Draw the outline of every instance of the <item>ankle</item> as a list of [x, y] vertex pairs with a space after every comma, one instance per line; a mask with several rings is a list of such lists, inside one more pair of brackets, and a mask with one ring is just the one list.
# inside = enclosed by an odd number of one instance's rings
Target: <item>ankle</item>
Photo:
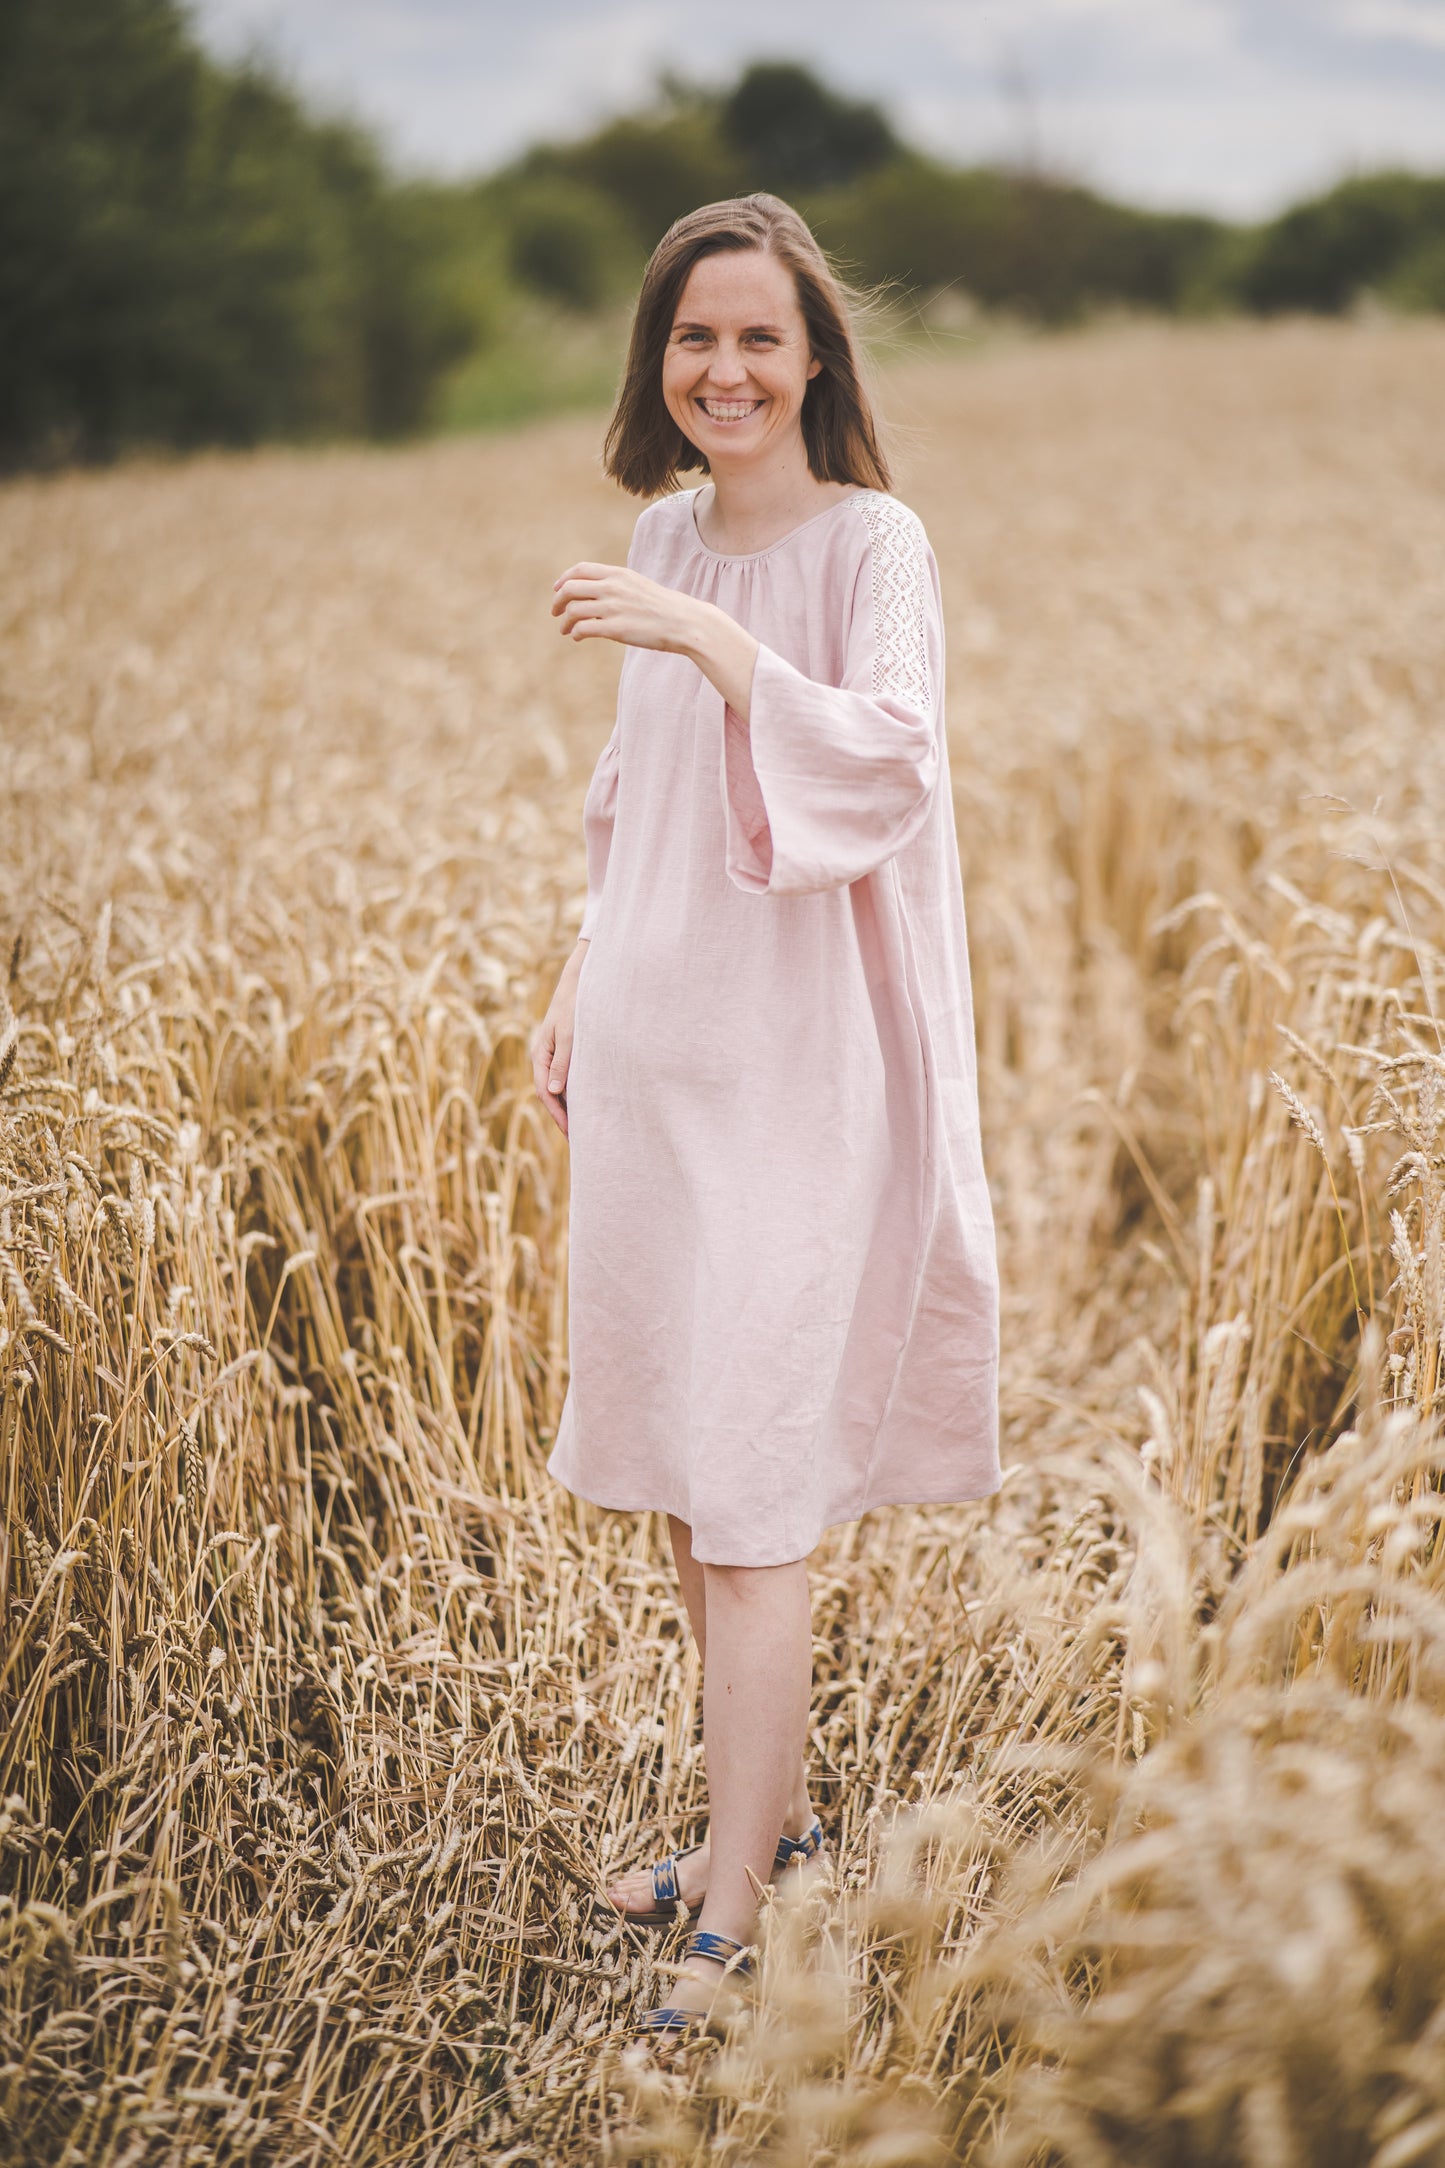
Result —
[[[744, 1914], [736, 1908], [717, 1907], [715, 1915], [709, 1918], [709, 1907], [705, 1904], [692, 1930], [693, 1935], [705, 1934], [723, 1937], [727, 1943], [750, 1949], [756, 1944], [759, 1923], [756, 1910]], [[724, 1961], [700, 1952], [694, 1952], [689, 1943], [686, 1961], [690, 1963], [695, 1957], [706, 1966], [715, 1966]]]

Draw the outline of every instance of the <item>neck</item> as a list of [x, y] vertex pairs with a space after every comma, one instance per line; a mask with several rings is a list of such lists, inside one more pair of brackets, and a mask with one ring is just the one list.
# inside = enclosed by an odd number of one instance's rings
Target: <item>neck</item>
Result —
[[806, 448], [800, 430], [796, 440], [760, 467], [751, 463], [741, 468], [713, 467], [711, 502], [704, 496], [699, 508], [706, 539], [716, 547], [748, 551], [765, 547], [839, 497], [853, 493], [854, 485], [819, 481], [808, 468]]

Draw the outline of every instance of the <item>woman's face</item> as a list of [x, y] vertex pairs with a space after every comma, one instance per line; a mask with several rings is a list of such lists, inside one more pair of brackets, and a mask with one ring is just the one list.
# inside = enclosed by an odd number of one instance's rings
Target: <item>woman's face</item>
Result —
[[750, 466], [800, 433], [800, 415], [807, 383], [822, 367], [810, 354], [806, 327], [791, 271], [771, 254], [750, 250], [710, 254], [696, 262], [683, 289], [664, 355], [662, 373], [663, 398], [673, 419], [714, 470]]

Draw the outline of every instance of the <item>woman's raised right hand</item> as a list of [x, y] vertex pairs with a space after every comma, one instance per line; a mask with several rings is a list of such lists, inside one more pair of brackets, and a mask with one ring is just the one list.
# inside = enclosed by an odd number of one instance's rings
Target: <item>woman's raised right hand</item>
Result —
[[565, 1092], [571, 1057], [577, 981], [588, 944], [580, 939], [563, 969], [546, 1014], [533, 1035], [530, 1048], [535, 1087], [547, 1111], [564, 1135], [569, 1133]]

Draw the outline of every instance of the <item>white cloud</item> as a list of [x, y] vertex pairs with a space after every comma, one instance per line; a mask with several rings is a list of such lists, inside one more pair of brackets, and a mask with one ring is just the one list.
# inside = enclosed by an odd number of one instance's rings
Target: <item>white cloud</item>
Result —
[[1163, 47], [1217, 46], [1228, 42], [1232, 10], [1225, 0], [961, 0], [933, 0], [928, 11], [940, 33], [952, 33], [965, 41], [982, 30], [989, 34], [1085, 26], [1120, 31]]
[[1400, 40], [1445, 49], [1445, 8], [1436, 0], [1339, 0], [1334, 18], [1342, 30], [1364, 37]]
[[202, 34], [230, 53], [261, 32], [313, 93], [372, 118], [395, 153], [412, 166], [467, 173], [501, 161], [541, 135], [578, 132], [639, 99], [662, 64], [717, 82], [753, 56], [796, 56], [847, 91], [879, 98], [908, 134], [960, 162], [1037, 150], [1047, 159], [1125, 196], [1259, 214], [1352, 163], [1411, 162], [1445, 169], [1445, 0], [891, 0], [886, 10], [854, 0], [730, 0], [726, 9], [700, 12], [678, 0], [283, 0], [196, 0]]

